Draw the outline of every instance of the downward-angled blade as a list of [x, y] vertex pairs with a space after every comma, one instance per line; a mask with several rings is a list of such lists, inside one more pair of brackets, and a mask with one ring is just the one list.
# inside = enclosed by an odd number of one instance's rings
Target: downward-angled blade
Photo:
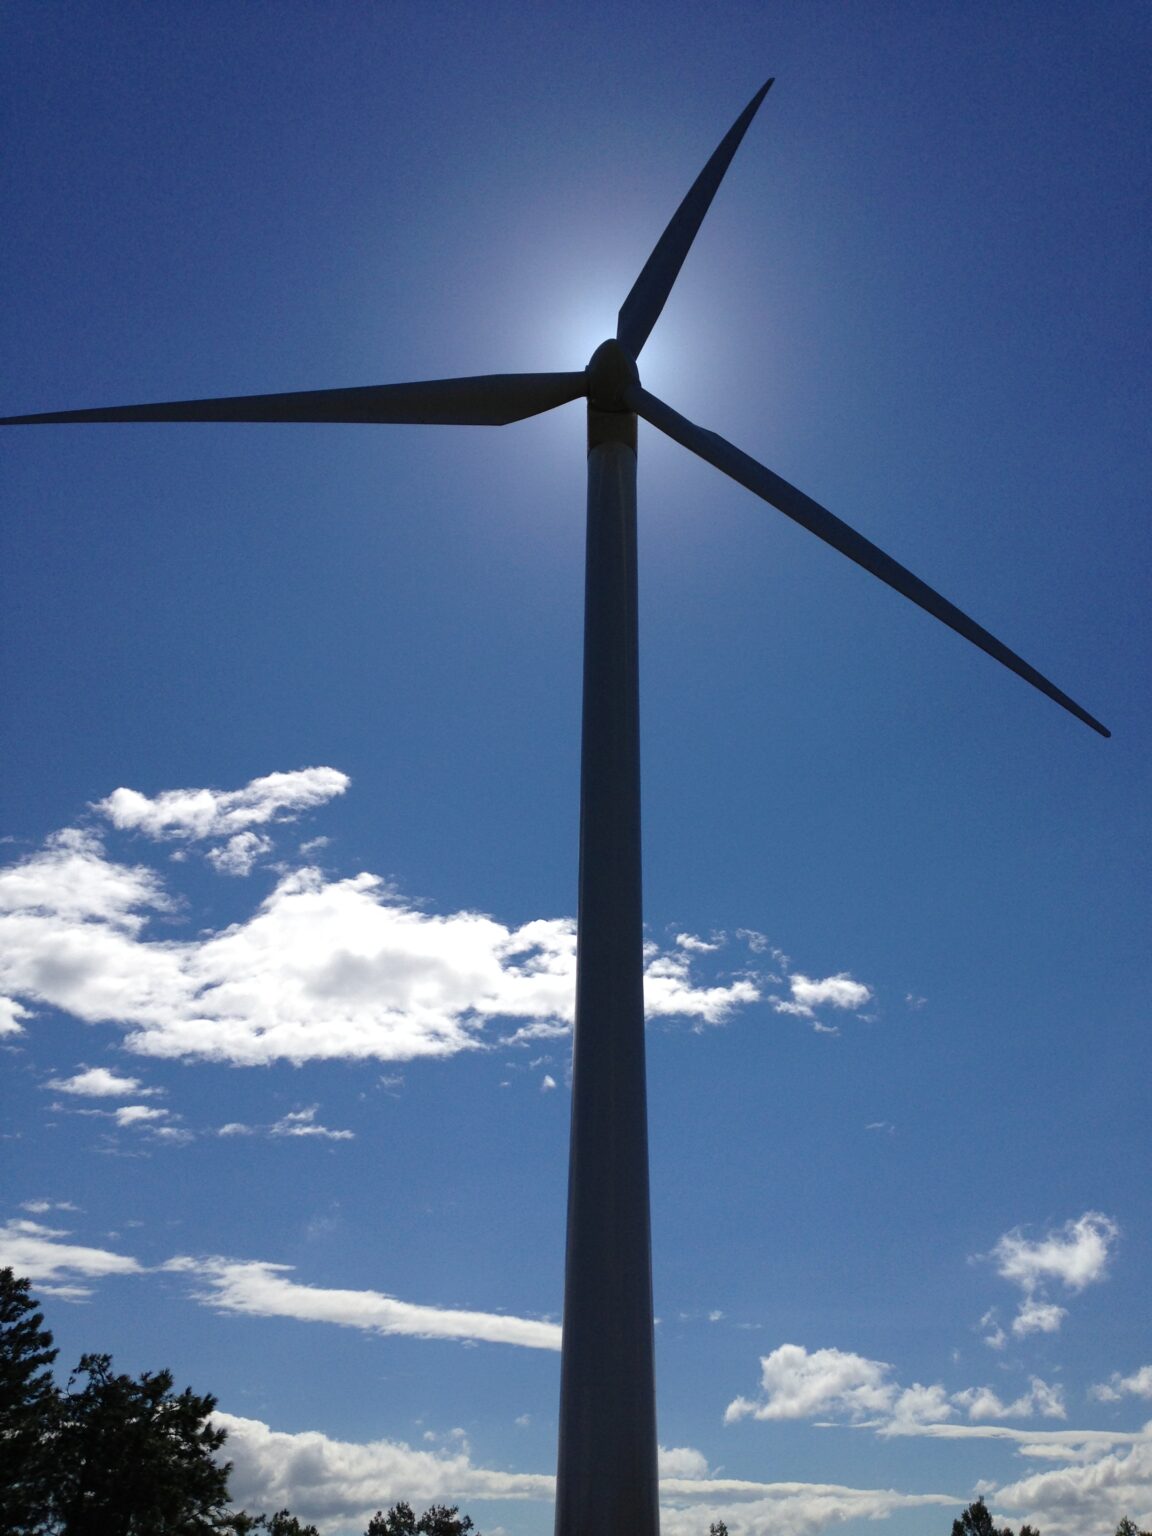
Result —
[[879, 548], [799, 490], [713, 432], [697, 426], [636, 384], [625, 390], [625, 400], [639, 415], [728, 475], [956, 631], [1105, 737], [1111, 734], [1109, 730], [1009, 648]]
[[339, 423], [411, 423], [477, 425], [503, 425], [538, 414], [585, 395], [588, 386], [584, 371], [560, 373], [495, 375], [373, 386], [86, 409], [0, 418], [0, 425], [62, 423], [157, 421]]
[[664, 306], [681, 267], [731, 161], [750, 123], [773, 82], [770, 78], [753, 98], [721, 142], [685, 197], [663, 233], [619, 312], [616, 338], [633, 358], [637, 358]]

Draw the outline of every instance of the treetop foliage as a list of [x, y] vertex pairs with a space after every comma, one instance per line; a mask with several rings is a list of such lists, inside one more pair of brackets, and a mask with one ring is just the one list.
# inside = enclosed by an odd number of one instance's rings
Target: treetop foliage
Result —
[[[0, 1536], [320, 1536], [316, 1525], [303, 1523], [286, 1508], [269, 1515], [229, 1509], [228, 1479], [232, 1466], [219, 1458], [227, 1433], [211, 1421], [217, 1399], [187, 1387], [177, 1394], [171, 1370], [145, 1371], [137, 1378], [115, 1372], [109, 1354], [85, 1353], [61, 1392], [50, 1370], [58, 1354], [26, 1280], [0, 1268]], [[470, 1536], [474, 1523], [455, 1506], [432, 1505], [419, 1517], [402, 1501], [372, 1517], [366, 1536]]]

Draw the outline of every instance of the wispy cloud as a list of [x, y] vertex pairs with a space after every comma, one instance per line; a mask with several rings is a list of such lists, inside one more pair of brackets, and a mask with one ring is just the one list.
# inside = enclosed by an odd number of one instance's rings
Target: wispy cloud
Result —
[[1126, 1377], [1115, 1371], [1106, 1383], [1097, 1384], [1090, 1388], [1090, 1394], [1099, 1401], [1116, 1402], [1127, 1396], [1152, 1399], [1152, 1365], [1145, 1365]]
[[345, 792], [351, 782], [346, 774], [329, 767], [314, 767], [295, 771], [274, 773], [255, 779], [238, 791], [219, 791], [206, 788], [169, 790], [152, 797], [121, 786], [93, 807], [119, 829], [137, 831], [157, 839], [194, 841], [232, 837], [253, 826], [288, 820]]
[[290, 1112], [269, 1127], [269, 1135], [273, 1137], [315, 1137], [332, 1140], [352, 1140], [355, 1134], [349, 1130], [332, 1130], [315, 1121], [319, 1106], [314, 1105], [301, 1110]]
[[41, 1292], [67, 1299], [81, 1299], [91, 1294], [91, 1287], [75, 1283], [79, 1280], [102, 1278], [109, 1275], [140, 1273], [143, 1267], [133, 1258], [107, 1250], [62, 1241], [70, 1235], [67, 1230], [50, 1228], [31, 1220], [15, 1219], [0, 1226], [0, 1266], [10, 1266], [17, 1274], [31, 1279]]
[[219, 1257], [200, 1258], [178, 1257], [167, 1262], [165, 1269], [192, 1275], [199, 1286], [194, 1297], [219, 1310], [253, 1316], [292, 1318], [304, 1322], [323, 1322], [377, 1333], [433, 1339], [477, 1341], [551, 1350], [560, 1349], [560, 1327], [554, 1323], [509, 1315], [408, 1303], [376, 1291], [321, 1288], [304, 1285], [286, 1277], [293, 1273], [292, 1266]]

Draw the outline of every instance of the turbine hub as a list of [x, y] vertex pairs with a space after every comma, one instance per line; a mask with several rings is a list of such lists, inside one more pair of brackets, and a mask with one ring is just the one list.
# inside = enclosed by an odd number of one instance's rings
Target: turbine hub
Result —
[[629, 412], [631, 408], [624, 399], [624, 393], [628, 386], [639, 381], [636, 361], [617, 339], [610, 339], [603, 342], [595, 351], [586, 369], [589, 406], [596, 410], [611, 412]]

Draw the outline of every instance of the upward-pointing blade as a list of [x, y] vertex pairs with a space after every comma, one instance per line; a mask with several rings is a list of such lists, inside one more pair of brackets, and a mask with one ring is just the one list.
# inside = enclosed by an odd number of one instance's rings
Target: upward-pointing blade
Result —
[[942, 596], [860, 534], [796, 488], [716, 434], [686, 419], [635, 383], [625, 390], [625, 401], [647, 421], [725, 473], [963, 636], [1106, 738], [1111, 732], [1024, 660]]
[[163, 421], [337, 423], [389, 423], [483, 425], [503, 425], [541, 413], [587, 394], [586, 374], [582, 372], [496, 375], [373, 386], [86, 409], [0, 418], [0, 425], [63, 423]]
[[731, 161], [750, 123], [773, 82], [770, 78], [753, 98], [721, 142], [674, 214], [621, 308], [618, 316], [617, 339], [633, 358], [637, 358], [664, 306], [689, 250]]

